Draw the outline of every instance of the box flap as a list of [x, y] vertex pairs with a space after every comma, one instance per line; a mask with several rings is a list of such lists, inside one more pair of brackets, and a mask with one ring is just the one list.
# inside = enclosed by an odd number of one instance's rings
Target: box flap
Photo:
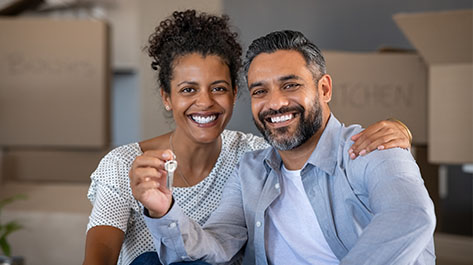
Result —
[[473, 10], [466, 10], [444, 11], [439, 12], [405, 13], [396, 14], [392, 17], [411, 43], [419, 52], [429, 64], [446, 63], [467, 63], [472, 62], [472, 56], [473, 22], [472, 18]]

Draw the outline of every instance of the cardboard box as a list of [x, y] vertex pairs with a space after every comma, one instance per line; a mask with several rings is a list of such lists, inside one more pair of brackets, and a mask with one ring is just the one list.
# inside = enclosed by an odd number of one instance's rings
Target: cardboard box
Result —
[[374, 52], [368, 53], [344, 52], [326, 51], [324, 55], [326, 59], [327, 71], [333, 78], [333, 93], [330, 107], [335, 116], [345, 124], [357, 123], [366, 127], [374, 122], [392, 117], [403, 121], [410, 129], [413, 135], [413, 143], [418, 144], [425, 144], [427, 140], [427, 90], [427, 68], [419, 55], [411, 53], [378, 53]]
[[42, 149], [14, 148], [3, 151], [3, 167], [2, 172], [3, 180], [14, 181], [50, 181], [73, 182], [90, 182], [90, 175], [97, 167], [101, 159], [110, 150], [106, 149], [98, 151], [79, 150]]
[[16, 19], [3, 17], [0, 21], [0, 31], [3, 36], [0, 40], [0, 146], [47, 146], [52, 147], [63, 146], [89, 148], [103, 148], [110, 144], [109, 89], [110, 78], [108, 32], [107, 26], [103, 21], [91, 20], [57, 20], [40, 18]]
[[473, 10], [459, 10], [455, 11], [431, 12], [411, 14], [397, 14], [393, 18], [409, 40], [417, 49], [429, 66], [428, 115], [429, 161], [437, 163], [445, 163], [454, 164], [473, 163], [473, 68], [472, 64], [473, 54]]

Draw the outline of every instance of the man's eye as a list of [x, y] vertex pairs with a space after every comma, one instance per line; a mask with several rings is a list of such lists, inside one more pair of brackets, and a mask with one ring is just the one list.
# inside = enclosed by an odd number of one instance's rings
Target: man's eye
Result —
[[284, 87], [282, 88], [287, 89], [294, 89], [300, 86], [300, 84], [295, 83], [292, 83], [288, 84], [284, 85]]
[[256, 89], [251, 93], [253, 97], [254, 96], [259, 96], [265, 93], [267, 91], [263, 89]]

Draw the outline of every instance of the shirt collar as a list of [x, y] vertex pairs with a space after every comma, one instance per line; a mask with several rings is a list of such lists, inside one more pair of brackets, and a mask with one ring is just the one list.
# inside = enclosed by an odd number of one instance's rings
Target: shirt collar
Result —
[[269, 148], [269, 151], [265, 156], [263, 161], [268, 174], [271, 169], [276, 171], [279, 172], [281, 168], [282, 160], [279, 154], [275, 148], [274, 147], [270, 147], [272, 148]]
[[[330, 175], [334, 174], [335, 169], [337, 162], [337, 158], [339, 147], [339, 142], [342, 125], [335, 117], [332, 113], [315, 149], [304, 166], [303, 171], [309, 165], [317, 167]], [[279, 154], [275, 148], [271, 147], [269, 151], [264, 158], [264, 164], [268, 172], [272, 169], [279, 172], [281, 167], [282, 160]]]

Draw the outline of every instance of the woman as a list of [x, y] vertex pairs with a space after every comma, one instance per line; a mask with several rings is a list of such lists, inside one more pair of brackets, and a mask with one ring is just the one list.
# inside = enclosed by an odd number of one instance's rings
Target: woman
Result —
[[[129, 264], [134, 260], [134, 264], [159, 264], [152, 240], [142, 218], [143, 206], [133, 198], [127, 174], [135, 174], [137, 168], [153, 170], [153, 156], [156, 150], [171, 149], [176, 156], [179, 166], [174, 174], [173, 193], [175, 200], [185, 211], [188, 216], [202, 225], [218, 205], [223, 187], [228, 177], [244, 152], [268, 147], [267, 143], [260, 137], [235, 131], [224, 130], [231, 117], [237, 93], [238, 72], [241, 62], [241, 48], [236, 39], [236, 33], [230, 31], [227, 16], [220, 17], [202, 14], [189, 10], [184, 12], [174, 12], [171, 18], [162, 21], [150, 38], [148, 52], [153, 59], [152, 68], [157, 70], [162, 99], [166, 110], [172, 112], [176, 127], [175, 131], [138, 143], [134, 143], [116, 148], [103, 158], [98, 168], [91, 176], [92, 181], [88, 195], [93, 205], [87, 232], [85, 264]], [[409, 138], [405, 129], [400, 123], [393, 121], [383, 121], [369, 127], [361, 134], [356, 137], [357, 141], [353, 148], [353, 155], [368, 152], [376, 148], [409, 147]]]

